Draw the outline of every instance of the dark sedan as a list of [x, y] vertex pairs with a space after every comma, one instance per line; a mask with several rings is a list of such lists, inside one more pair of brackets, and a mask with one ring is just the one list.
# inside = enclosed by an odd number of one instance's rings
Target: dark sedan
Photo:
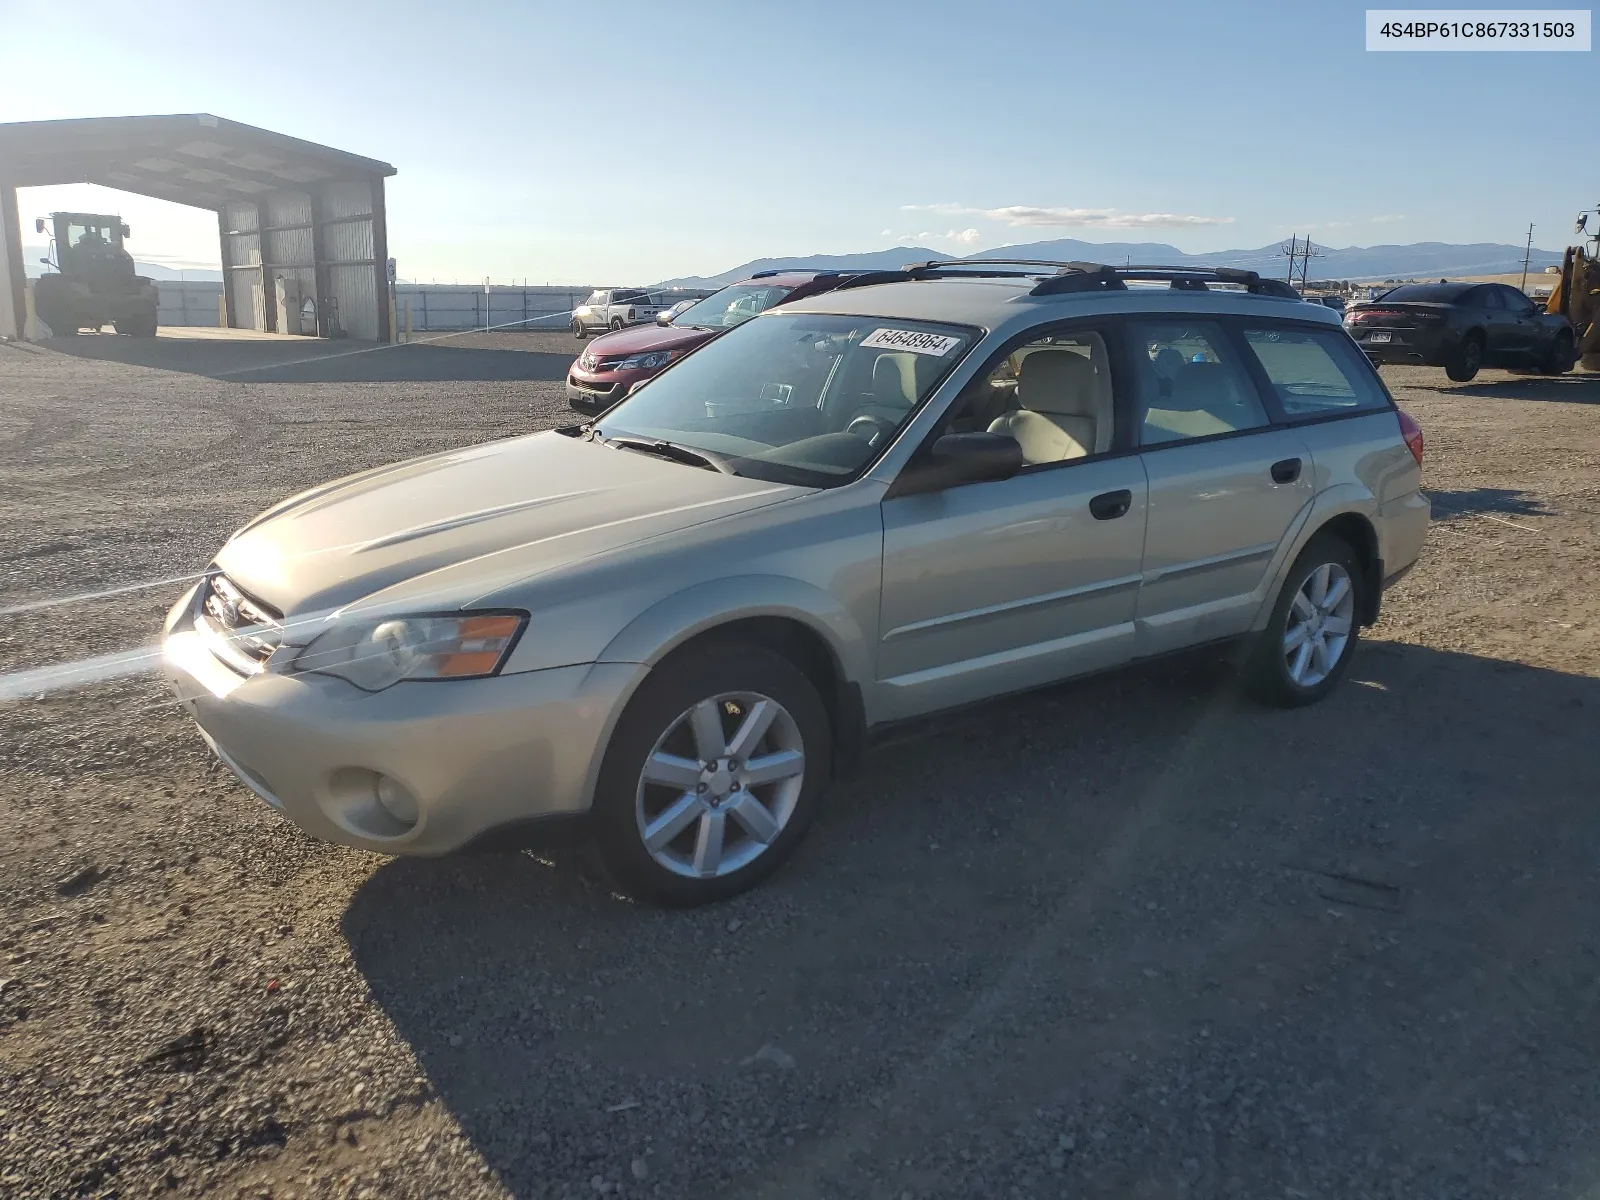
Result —
[[1471, 381], [1482, 367], [1530, 367], [1555, 376], [1571, 369], [1576, 360], [1574, 332], [1566, 317], [1544, 313], [1522, 292], [1505, 284], [1435, 283], [1396, 286], [1373, 300], [1351, 306], [1345, 317], [1346, 328], [1374, 363], [1410, 363], [1444, 367], [1451, 381]]

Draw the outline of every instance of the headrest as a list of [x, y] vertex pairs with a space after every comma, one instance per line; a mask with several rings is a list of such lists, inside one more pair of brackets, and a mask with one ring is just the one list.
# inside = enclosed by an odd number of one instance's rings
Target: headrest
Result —
[[1173, 377], [1170, 396], [1163, 399], [1159, 407], [1172, 411], [1214, 411], [1231, 403], [1234, 397], [1227, 371], [1223, 364], [1214, 362], [1188, 362]]
[[1024, 358], [1018, 375], [1017, 398], [1020, 407], [1031, 411], [1067, 416], [1097, 417], [1099, 413], [1099, 381], [1093, 364], [1084, 356], [1067, 350], [1038, 350]]
[[902, 352], [885, 352], [878, 355], [873, 364], [872, 379], [873, 400], [879, 405], [909, 407], [916, 403], [916, 388], [914, 355]]
[[1184, 356], [1171, 346], [1164, 346], [1157, 351], [1152, 360], [1153, 366], [1158, 375], [1168, 378], [1174, 377], [1185, 363]]

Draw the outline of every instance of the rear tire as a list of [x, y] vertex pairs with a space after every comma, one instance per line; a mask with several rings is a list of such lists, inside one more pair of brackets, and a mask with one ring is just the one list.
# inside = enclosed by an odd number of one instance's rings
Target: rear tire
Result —
[[1540, 374], [1548, 376], [1557, 376], [1571, 371], [1576, 364], [1578, 357], [1574, 340], [1570, 334], [1562, 331], [1554, 340], [1545, 360], [1539, 367]]
[[1469, 382], [1478, 374], [1483, 364], [1484, 344], [1480, 334], [1469, 334], [1463, 341], [1454, 358], [1446, 367], [1447, 378], [1455, 382]]
[[1278, 707], [1297, 707], [1315, 703], [1331, 691], [1345, 674], [1360, 637], [1359, 613], [1364, 577], [1356, 553], [1341, 537], [1327, 533], [1315, 536], [1293, 563], [1265, 630], [1258, 634], [1245, 662], [1243, 681], [1247, 690], [1262, 703]]
[[571, 330], [574, 336], [578, 340], [586, 340], [587, 336], [587, 330], [580, 320], [574, 320], [571, 325]]
[[[813, 821], [831, 773], [832, 733], [827, 712], [814, 684], [788, 660], [756, 644], [727, 639], [671, 656], [655, 668], [629, 703], [607, 747], [591, 814], [600, 861], [620, 890], [646, 903], [676, 907], [714, 902], [738, 894], [767, 878], [788, 858]], [[740, 733], [757, 733], [742, 745]], [[750, 779], [756, 770], [770, 777]]]
[[614, 318], [610, 323], [610, 329], [614, 332], [622, 330], [625, 326], [625, 322], [620, 318]]

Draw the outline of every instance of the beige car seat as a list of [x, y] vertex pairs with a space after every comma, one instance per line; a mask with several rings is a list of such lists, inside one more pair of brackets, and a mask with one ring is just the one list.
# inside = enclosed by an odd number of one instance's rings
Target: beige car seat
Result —
[[915, 355], [903, 352], [883, 352], [876, 357], [872, 371], [872, 396], [874, 405], [892, 409], [909, 409], [916, 403], [917, 393]]
[[1065, 350], [1036, 350], [1023, 359], [1016, 388], [1018, 409], [1002, 415], [991, 424], [988, 431], [1012, 436], [1021, 446], [1025, 461], [1030, 464], [1061, 461], [1100, 452], [1110, 444], [1111, 424], [1100, 376], [1090, 358]]

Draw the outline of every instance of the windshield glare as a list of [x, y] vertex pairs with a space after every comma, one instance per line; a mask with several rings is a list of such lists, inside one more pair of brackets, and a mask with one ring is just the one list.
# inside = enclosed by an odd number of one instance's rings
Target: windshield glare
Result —
[[975, 333], [960, 327], [876, 317], [773, 313], [718, 338], [660, 374], [594, 424], [597, 436], [667, 441], [725, 458], [736, 473], [773, 481], [825, 487], [849, 479], [885, 446], [971, 346]]
[[712, 329], [730, 328], [741, 324], [783, 300], [793, 289], [787, 287], [758, 285], [735, 285], [721, 290], [691, 306], [674, 319], [674, 324]]

